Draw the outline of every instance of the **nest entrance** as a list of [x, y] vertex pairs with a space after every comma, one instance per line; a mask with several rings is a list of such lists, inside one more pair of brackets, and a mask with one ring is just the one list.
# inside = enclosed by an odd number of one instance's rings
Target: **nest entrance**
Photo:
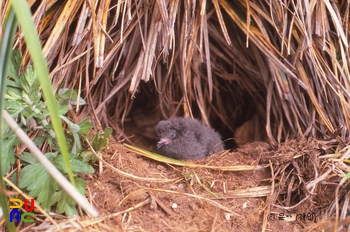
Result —
[[[210, 103], [209, 99], [205, 102], [209, 125], [221, 134], [222, 138], [225, 142], [225, 147], [229, 149], [235, 148], [239, 145], [254, 141], [267, 139], [264, 127], [265, 119], [259, 113], [257, 109], [265, 109], [263, 100], [260, 106], [256, 107], [256, 100], [246, 92], [240, 89], [234, 81], [230, 81], [221, 80], [219, 84], [216, 86], [213, 100]], [[164, 94], [159, 92], [153, 82], [140, 82], [139, 86], [139, 90], [130, 101], [131, 106], [128, 112], [124, 123], [120, 122], [123, 126], [125, 134], [135, 144], [154, 150], [157, 139], [158, 139], [155, 130], [157, 123], [161, 120], [176, 116], [181, 117], [185, 116], [184, 109], [184, 103], [182, 100], [180, 85], [175, 85], [173, 92], [177, 92], [172, 100], [168, 99], [166, 106], [161, 106], [161, 102]], [[190, 102], [191, 108], [191, 112], [194, 118], [201, 119], [201, 111], [195, 99]], [[217, 104], [220, 100], [223, 109], [218, 109]]]

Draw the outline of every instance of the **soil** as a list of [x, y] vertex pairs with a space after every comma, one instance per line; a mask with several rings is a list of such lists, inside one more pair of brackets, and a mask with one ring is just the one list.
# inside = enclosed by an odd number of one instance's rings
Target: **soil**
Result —
[[[85, 178], [88, 182], [87, 195], [91, 197], [93, 204], [102, 215], [115, 215], [104, 221], [104, 228], [109, 231], [259, 231], [319, 231], [318, 227], [321, 220], [323, 209], [329, 205], [334, 196], [334, 189], [330, 189], [321, 196], [312, 200], [307, 200], [298, 206], [288, 209], [283, 207], [296, 205], [303, 197], [302, 185], [297, 186], [289, 184], [292, 176], [297, 176], [299, 167], [295, 159], [303, 159], [303, 155], [321, 154], [325, 148], [319, 148], [323, 145], [313, 141], [291, 141], [283, 145], [278, 149], [272, 149], [267, 143], [255, 142], [241, 147], [235, 150], [213, 155], [205, 159], [197, 161], [189, 161], [193, 163], [220, 167], [229, 166], [249, 165], [253, 166], [260, 165], [265, 167], [260, 170], [248, 171], [231, 171], [215, 170], [208, 168], [194, 168], [172, 165], [145, 157], [133, 151], [118, 143], [112, 143], [102, 156], [104, 160], [118, 170], [131, 175], [127, 177], [105, 165], [100, 175], [99, 168], [96, 164], [96, 173]], [[305, 168], [304, 173], [313, 173], [313, 167], [308, 165], [304, 156]], [[281, 187], [275, 183], [284, 183], [277, 175], [289, 181]], [[153, 182], [150, 178], [162, 179], [162, 182]], [[290, 169], [292, 159], [295, 167]], [[146, 180], [136, 180], [138, 176]], [[236, 193], [246, 190], [243, 194]], [[322, 204], [314, 201], [318, 199]], [[319, 187], [320, 191], [326, 190]]]

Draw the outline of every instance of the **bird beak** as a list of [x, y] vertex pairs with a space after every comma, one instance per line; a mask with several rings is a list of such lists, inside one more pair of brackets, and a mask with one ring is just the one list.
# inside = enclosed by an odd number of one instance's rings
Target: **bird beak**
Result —
[[158, 141], [157, 145], [157, 149], [161, 148], [161, 147], [170, 143], [171, 141], [171, 139], [166, 137], [165, 138], [161, 138], [160, 141]]

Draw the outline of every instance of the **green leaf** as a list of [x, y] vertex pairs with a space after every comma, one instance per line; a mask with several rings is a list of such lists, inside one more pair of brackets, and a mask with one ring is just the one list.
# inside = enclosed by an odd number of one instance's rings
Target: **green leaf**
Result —
[[[33, 156], [33, 154], [26, 152], [24, 152], [23, 155], [18, 156], [20, 160], [21, 160], [29, 164], [33, 164], [38, 163], [37, 159]], [[55, 156], [55, 154], [51, 152], [47, 153], [44, 155], [50, 160], [52, 160]]]
[[72, 132], [79, 132], [80, 128], [79, 125], [75, 124], [72, 122], [66, 117], [62, 115], [60, 116], [62, 120], [66, 122]]
[[70, 129], [71, 132], [73, 136], [74, 140], [71, 152], [74, 153], [79, 153], [82, 147], [80, 140], [79, 134], [78, 133], [80, 130], [80, 126], [72, 122], [66, 117], [62, 115], [61, 116], [61, 117], [67, 124]]
[[[75, 208], [76, 204], [70, 197], [70, 196], [63, 191], [62, 190], [58, 190], [52, 197], [52, 204], [55, 204], [53, 203], [58, 202], [58, 212], [61, 213], [65, 213], [72, 217], [75, 215], [76, 215], [76, 210]], [[79, 178], [75, 178], [75, 181], [77, 189], [83, 196], [85, 193], [84, 187], [86, 186], [86, 182], [83, 179]]]
[[[44, 169], [40, 163], [36, 163], [27, 166], [23, 168], [21, 173], [22, 175], [21, 182], [20, 180], [19, 186], [20, 188], [24, 188], [35, 189], [37, 183], [39, 186], [43, 180], [44, 179], [46, 178], [47, 174], [46, 170]], [[36, 195], [32, 197], [36, 197], [38, 195]]]
[[81, 105], [79, 106], [87, 104], [86, 103], [86, 101], [82, 98], [80, 96], [77, 102], [76, 98], [72, 98], [70, 101], [70, 104], [73, 105]]
[[49, 209], [51, 205], [50, 206], [51, 201], [51, 197], [58, 187], [58, 185], [56, 182], [49, 174], [40, 163], [37, 163], [28, 165], [22, 169], [21, 175], [22, 177], [19, 183], [19, 188], [25, 188], [30, 191], [29, 195], [36, 198], [39, 203], [46, 209]]
[[0, 156], [1, 164], [0, 162], [2, 172], [1, 174], [2, 176], [6, 174], [10, 169], [12, 164], [14, 164], [15, 160], [14, 155], [15, 157], [14, 148], [14, 147], [18, 139], [17, 138], [15, 134], [11, 131], [9, 131], [4, 137], [2, 145], [2, 147], [0, 147]]
[[[72, 154], [69, 155], [71, 165], [74, 172], [75, 173], [94, 173], [94, 169], [89, 165], [75, 158], [76, 157]], [[62, 155], [57, 155], [59, 156], [55, 157], [54, 162], [55, 166], [61, 171], [65, 173], [67, 173], [67, 170]]]
[[68, 106], [70, 105], [62, 105], [64, 106], [59, 106], [58, 112], [61, 116], [66, 114], [68, 111], [70, 107]]
[[27, 68], [25, 73], [23, 77], [24, 81], [24, 85], [22, 86], [26, 93], [30, 95], [31, 100], [34, 102], [39, 102], [41, 99], [40, 84], [35, 71], [31, 65], [30, 64]]
[[72, 217], [77, 214], [75, 209], [76, 203], [71, 199], [69, 195], [68, 195], [64, 192], [63, 191], [60, 199], [58, 203], [58, 212], [62, 214], [62, 213], [66, 213], [67, 214], [71, 217]]
[[13, 52], [12, 50], [12, 55], [10, 65], [9, 71], [8, 75], [13, 78], [16, 79], [20, 78], [19, 77], [19, 72], [22, 60], [22, 55], [20, 51], [18, 50], [14, 50]]
[[39, 163], [38, 162], [37, 160], [31, 153], [25, 152], [21, 155], [17, 157], [21, 158], [19, 159], [29, 164]]
[[86, 163], [90, 162], [91, 160], [94, 163], [98, 161], [98, 160], [94, 154], [93, 152], [89, 151], [84, 151], [79, 155], [81, 156], [83, 160], [82, 161]]
[[21, 113], [25, 108], [22, 103], [16, 100], [6, 100], [5, 103], [5, 107], [10, 115], [14, 118], [18, 118]]
[[18, 176], [17, 172], [13, 172], [11, 176], [8, 178], [13, 184], [18, 185]]
[[[40, 187], [40, 189], [38, 188], [39, 193], [36, 199], [37, 199], [38, 202], [42, 204], [42, 205], [45, 209], [49, 210], [52, 205], [50, 204], [51, 202], [51, 197], [56, 190], [57, 190], [58, 186], [57, 182], [47, 173], [48, 177], [49, 178], [46, 178], [47, 181], [43, 183]], [[32, 197], [34, 189], [28, 194], [31, 195]]]
[[52, 196], [50, 201], [50, 205], [53, 205], [59, 201], [61, 197], [62, 189], [59, 189], [59, 190], [55, 192]]
[[15, 81], [8, 80], [6, 81], [7, 87], [6, 93], [5, 95], [5, 99], [10, 99], [15, 100], [22, 101], [22, 97], [21, 86], [14, 82]]
[[47, 138], [43, 136], [38, 136], [34, 138], [33, 141], [37, 146], [39, 146], [43, 144], [46, 140]]
[[79, 177], [76, 177], [75, 180], [77, 184], [77, 186], [76, 187], [79, 192], [83, 195], [85, 195], [85, 193], [86, 181], [83, 179]]
[[90, 120], [90, 117], [87, 117], [78, 124], [80, 126], [80, 130], [79, 133], [82, 134], [86, 135], [89, 131], [89, 130], [93, 128], [93, 125]]
[[109, 138], [113, 130], [111, 129], [113, 128], [106, 128], [105, 131], [100, 132], [96, 133], [96, 135], [90, 140], [93, 148], [94, 148], [95, 151], [100, 151], [106, 148], [108, 144], [109, 140]]
[[[58, 94], [58, 95], [60, 99], [60, 103], [64, 105], [84, 105], [86, 104], [85, 100], [80, 97], [78, 97], [78, 92], [77, 90], [70, 90], [67, 88], [66, 88], [59, 89]], [[77, 99], [78, 98], [78, 101]]]
[[77, 154], [75, 153], [79, 153], [81, 151], [82, 147], [79, 134], [76, 132], [71, 133], [73, 134], [74, 142], [72, 147], [72, 151], [70, 152]]

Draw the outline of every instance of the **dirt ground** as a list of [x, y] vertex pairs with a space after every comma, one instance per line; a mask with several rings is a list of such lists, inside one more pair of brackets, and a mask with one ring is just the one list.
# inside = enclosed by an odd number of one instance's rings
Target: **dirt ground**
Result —
[[[116, 215], [103, 222], [106, 230], [127, 231], [263, 231], [315, 231], [322, 223], [322, 228], [329, 228], [329, 224], [323, 215], [324, 209], [330, 205], [334, 197], [334, 188], [320, 188], [320, 196], [304, 201], [296, 207], [284, 208], [280, 206], [293, 206], [304, 197], [302, 187], [296, 188], [287, 183], [282, 188], [276, 184], [284, 182], [277, 177], [271, 178], [272, 173], [276, 174], [281, 166], [289, 176], [297, 176], [295, 169], [288, 170], [292, 159], [304, 159], [305, 164], [303, 173], [313, 172], [312, 167], [308, 170], [308, 164], [302, 154], [320, 155], [325, 152], [325, 146], [314, 141], [290, 141], [278, 149], [272, 149], [268, 144], [261, 142], [255, 142], [232, 151], [214, 155], [194, 163], [219, 167], [230, 166], [249, 165], [253, 167], [257, 165], [265, 166], [261, 170], [247, 171], [231, 171], [215, 170], [208, 168], [192, 168], [172, 165], [147, 158], [118, 143], [111, 144], [102, 156], [105, 161], [117, 169], [115, 170], [105, 165], [101, 175], [96, 165], [96, 173], [86, 178], [88, 182], [88, 193], [91, 197], [94, 205], [103, 215]], [[277, 197], [273, 194], [279, 189]], [[127, 175], [116, 173], [120, 171]], [[158, 182], [150, 178], [156, 178]], [[136, 178], [146, 178], [140, 180]]]

